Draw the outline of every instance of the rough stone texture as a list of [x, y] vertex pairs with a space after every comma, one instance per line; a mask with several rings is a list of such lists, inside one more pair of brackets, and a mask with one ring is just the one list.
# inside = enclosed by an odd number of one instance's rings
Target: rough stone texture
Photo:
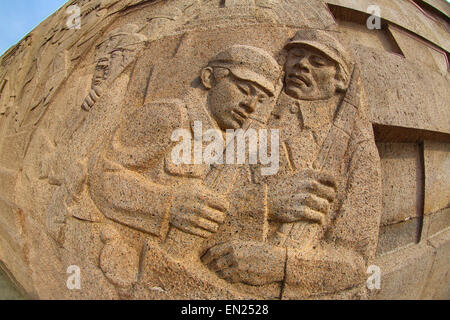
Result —
[[447, 182], [450, 181], [450, 145], [438, 142], [426, 141], [424, 145], [424, 157], [426, 177], [425, 182], [425, 195], [424, 214], [427, 215], [432, 214], [450, 206], [450, 189]]
[[421, 197], [423, 193], [423, 180], [420, 153], [420, 147], [418, 143], [402, 143], [380, 142], [377, 144], [380, 155], [382, 170], [383, 200], [383, 212], [381, 220], [380, 231], [378, 243], [378, 254], [384, 253], [409, 244], [418, 242], [420, 235], [422, 217], [422, 213], [420, 204], [422, 200]]
[[[445, 1], [201, 0], [97, 0], [68, 2], [0, 58], [0, 264], [31, 298], [64, 299], [449, 299], [450, 213], [450, 107], [448, 51], [450, 47], [449, 26], [443, 15], [449, 10]], [[178, 146], [171, 138], [176, 129], [185, 129], [188, 151], [196, 144], [196, 121], [201, 121], [203, 130], [215, 129], [220, 138], [227, 129], [279, 129], [279, 172], [263, 175], [264, 164], [245, 161], [239, 165], [177, 164], [171, 156]], [[382, 30], [367, 30], [367, 6], [380, 5]], [[81, 8], [81, 29], [68, 29], [66, 7], [76, 4]], [[367, 290], [368, 267], [375, 265], [381, 268], [381, 289]], [[81, 273], [81, 290], [70, 290], [67, 284], [69, 266], [78, 266]], [[209, 149], [200, 141], [200, 153]]]

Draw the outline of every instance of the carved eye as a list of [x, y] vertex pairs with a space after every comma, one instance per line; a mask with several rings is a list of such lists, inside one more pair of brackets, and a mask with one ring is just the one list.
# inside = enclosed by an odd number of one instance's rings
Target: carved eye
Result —
[[264, 104], [267, 103], [268, 99], [269, 99], [268, 96], [262, 94], [258, 96], [258, 101], [260, 104]]
[[327, 61], [323, 58], [319, 56], [315, 55], [312, 55], [310, 59], [311, 64], [318, 67], [326, 66], [327, 65]]
[[292, 49], [290, 52], [293, 56], [298, 57], [304, 57], [305, 55], [305, 53], [303, 49], [299, 48], [294, 48], [296, 49]]
[[237, 83], [237, 86], [240, 91], [246, 95], [250, 95], [251, 91], [250, 86], [248, 84], [242, 83]]
[[101, 71], [105, 70], [107, 68], [106, 65], [97, 65], [96, 68], [96, 70]]

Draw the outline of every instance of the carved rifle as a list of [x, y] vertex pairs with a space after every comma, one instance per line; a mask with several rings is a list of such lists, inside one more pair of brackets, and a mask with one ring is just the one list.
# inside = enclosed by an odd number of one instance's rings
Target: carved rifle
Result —
[[[236, 134], [224, 149], [219, 162], [224, 164], [216, 165], [212, 165], [203, 182], [204, 185], [218, 194], [226, 196], [230, 193], [234, 186], [239, 172], [242, 167], [237, 165], [226, 165], [224, 159], [226, 155], [226, 151], [228, 147], [234, 147], [234, 143]], [[182, 258], [198, 249], [202, 239], [198, 236], [179, 231], [175, 228], [170, 228], [164, 244], [166, 249], [178, 258]], [[270, 107], [264, 108], [249, 116], [242, 129], [244, 133], [251, 129], [258, 130], [266, 127], [276, 103], [273, 103]], [[257, 217], [250, 227], [253, 234], [255, 223], [262, 231], [268, 223], [267, 216], [262, 215]], [[254, 240], [263, 240], [264, 236], [257, 234]], [[278, 97], [282, 87], [281, 82], [275, 96]]]
[[[343, 158], [347, 150], [349, 142], [353, 129], [360, 102], [360, 74], [359, 67], [355, 65], [349, 86], [342, 103], [336, 114], [332, 125], [327, 137], [324, 142], [317, 158], [313, 164], [313, 168], [321, 172], [326, 171], [331, 173], [338, 172]], [[306, 221], [298, 221], [293, 223], [286, 223], [281, 225], [275, 235], [274, 244], [281, 246], [286, 246], [288, 241], [293, 233], [297, 234], [296, 238], [301, 239], [300, 241], [291, 245], [304, 248], [321, 238], [327, 230], [319, 224]]]
[[[255, 202], [259, 202], [252, 208], [252, 214], [243, 230], [239, 234], [241, 240], [248, 240], [265, 241], [268, 233], [268, 219], [266, 207], [267, 197], [267, 187], [260, 185], [257, 191], [261, 191], [261, 194], [249, 196]], [[213, 166], [204, 181], [204, 185], [219, 194], [228, 195], [234, 187], [238, 173], [242, 167], [237, 165], [220, 165]], [[268, 107], [260, 110], [250, 116], [242, 128], [245, 133], [251, 130], [267, 129], [267, 125], [276, 103]], [[226, 147], [222, 156], [223, 157], [229, 147], [234, 148], [235, 135]], [[281, 81], [275, 96], [278, 97], [282, 87]], [[223, 160], [221, 163], [225, 163]]]

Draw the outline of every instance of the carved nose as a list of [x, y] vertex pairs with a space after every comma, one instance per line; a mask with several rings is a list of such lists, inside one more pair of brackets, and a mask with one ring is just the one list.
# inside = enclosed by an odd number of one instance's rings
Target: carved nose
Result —
[[241, 103], [241, 105], [245, 110], [246, 112], [250, 114], [254, 112], [256, 109], [256, 103], [257, 97], [251, 97], [246, 101]]
[[310, 72], [310, 69], [308, 64], [306, 60], [306, 58], [301, 58], [303, 59], [299, 59], [295, 65], [295, 67], [299, 70], [303, 72], [308, 73]]

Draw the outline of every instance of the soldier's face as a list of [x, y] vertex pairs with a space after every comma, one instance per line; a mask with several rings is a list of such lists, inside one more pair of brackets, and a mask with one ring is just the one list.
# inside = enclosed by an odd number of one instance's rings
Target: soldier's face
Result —
[[216, 80], [214, 86], [209, 90], [208, 101], [208, 105], [211, 113], [219, 126], [222, 130], [233, 129], [238, 129], [242, 127], [250, 115], [260, 108], [271, 102], [268, 94], [259, 86], [252, 82], [239, 79], [230, 74], [229, 75]]
[[101, 84], [104, 80], [106, 80], [109, 74], [109, 69], [110, 71], [109, 64], [110, 64], [108, 59], [104, 58], [101, 58], [97, 63], [94, 74], [93, 79], [93, 85], [97, 86]]
[[286, 75], [285, 82], [285, 92], [292, 97], [301, 100], [323, 100], [331, 98], [336, 92], [336, 83], [337, 63], [319, 50], [308, 46], [298, 46], [289, 50], [285, 68]]

